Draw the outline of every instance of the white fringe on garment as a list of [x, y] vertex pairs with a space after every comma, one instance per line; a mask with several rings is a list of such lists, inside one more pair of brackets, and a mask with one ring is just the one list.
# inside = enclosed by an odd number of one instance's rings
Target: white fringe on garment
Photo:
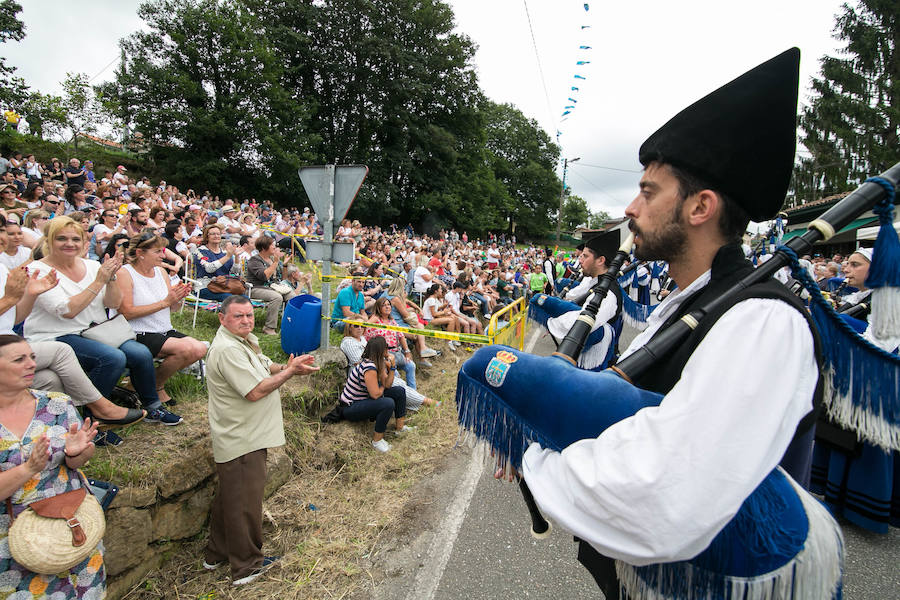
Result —
[[[803, 548], [793, 559], [779, 569], [766, 574], [750, 578], [726, 578], [723, 589], [704, 589], [690, 588], [690, 595], [679, 600], [706, 600], [710, 598], [731, 598], [745, 600], [826, 600], [833, 599], [841, 586], [844, 542], [840, 528], [824, 506], [788, 476], [804, 507], [809, 523], [809, 532]], [[645, 581], [639, 577], [634, 566], [616, 560], [616, 569], [621, 587], [631, 600], [675, 600], [655, 589], [648, 587]], [[687, 563], [659, 564], [660, 571], [665, 571], [668, 578], [674, 576], [673, 567], [684, 569], [677, 576], [690, 580], [700, 573]]]
[[862, 440], [882, 448], [886, 452], [893, 450], [900, 451], [900, 425], [872, 407], [867, 408], [853, 402], [849, 394], [841, 394], [832, 387], [832, 369], [826, 369], [823, 374], [824, 378], [824, 393], [823, 402], [827, 415], [833, 422], [854, 433]]
[[870, 298], [871, 304], [869, 319], [869, 328], [876, 339], [888, 339], [900, 336], [900, 288], [887, 286], [877, 288], [873, 290]]

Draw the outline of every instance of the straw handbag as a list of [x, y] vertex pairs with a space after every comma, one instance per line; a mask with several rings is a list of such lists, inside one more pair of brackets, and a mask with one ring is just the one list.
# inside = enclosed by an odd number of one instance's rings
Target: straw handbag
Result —
[[[99, 544], [105, 532], [105, 516], [99, 503], [89, 491], [82, 475], [83, 487], [49, 498], [31, 503], [20, 515], [13, 520], [8, 533], [9, 550], [14, 560], [32, 572], [43, 574], [58, 574], [70, 569], [86, 559]], [[8, 515], [13, 519], [12, 503], [9, 497], [6, 501]]]

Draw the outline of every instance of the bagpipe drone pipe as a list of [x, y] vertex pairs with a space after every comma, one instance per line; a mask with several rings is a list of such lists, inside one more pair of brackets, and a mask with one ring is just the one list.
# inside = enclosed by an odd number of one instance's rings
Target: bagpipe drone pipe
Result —
[[[892, 195], [887, 188], [895, 186], [900, 176], [899, 163], [874, 180], [867, 181], [812, 223], [804, 234], [793, 238], [770, 259], [721, 296], [692, 311], [656, 335], [644, 346], [606, 371], [598, 373], [577, 369], [574, 364], [591, 330], [590, 305], [595, 304], [594, 316], [601, 299], [593, 298], [552, 357], [538, 357], [501, 346], [488, 346], [480, 349], [463, 365], [458, 377], [457, 400], [459, 424], [488, 444], [501, 464], [519, 471], [526, 447], [534, 441], [549, 449], [561, 450], [580, 440], [595, 438], [610, 426], [644, 408], [659, 405], [662, 395], [637, 388], [631, 382], [652, 368], [659, 358], [683, 342], [705, 316], [751, 285], [768, 279], [780, 268], [797, 262], [797, 256], [809, 252], [815, 242], [828, 239], [860, 215]], [[745, 502], [737, 516], [715, 539], [735, 534], [733, 525], [759, 540], [773, 539], [771, 514], [760, 510], [760, 502], [777, 497], [781, 514], [787, 514], [804, 500], [796, 494], [779, 495], [784, 491], [784, 476], [775, 469]], [[894, 368], [892, 396], [879, 401], [884, 410], [877, 418], [891, 421], [894, 427], [900, 422], [897, 397], [897, 372]], [[861, 405], [873, 407], [876, 401], [870, 394], [891, 390], [888, 384], [873, 385], [867, 383], [853, 387]], [[519, 481], [533, 517], [533, 534], [546, 534], [548, 527], [531, 499], [524, 481]], [[892, 355], [873, 346], [860, 351], [878, 353], [881, 358]], [[835, 385], [849, 385], [853, 370], [848, 379], [835, 375]], [[780, 549], [791, 547], [789, 540], [780, 540]], [[837, 360], [826, 357], [826, 364], [834, 368]], [[560, 383], [565, 382], [566, 394], [560, 393]], [[808, 515], [814, 509], [804, 502]], [[813, 313], [818, 305], [814, 296]], [[730, 560], [741, 561], [732, 554]]]

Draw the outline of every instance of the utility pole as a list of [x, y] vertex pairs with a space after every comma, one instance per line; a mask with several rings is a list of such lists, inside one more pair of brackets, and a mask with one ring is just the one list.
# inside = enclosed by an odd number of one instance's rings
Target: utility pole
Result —
[[559, 209], [556, 232], [556, 241], [558, 245], [560, 241], [562, 213], [565, 193], [566, 185], [565, 186], [568, 162], [575, 162], [581, 159], [577, 157], [570, 160], [568, 159], [564, 159], [564, 164], [562, 180], [562, 187], [560, 195]]

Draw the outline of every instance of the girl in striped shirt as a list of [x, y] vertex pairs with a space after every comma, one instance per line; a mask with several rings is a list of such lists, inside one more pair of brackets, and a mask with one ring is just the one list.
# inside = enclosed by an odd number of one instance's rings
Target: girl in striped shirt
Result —
[[392, 415], [396, 418], [396, 430], [399, 435], [414, 429], [405, 425], [406, 403], [406, 390], [400, 387], [392, 387], [394, 375], [394, 358], [389, 351], [385, 339], [379, 335], [369, 340], [363, 352], [360, 362], [351, 369], [340, 399], [343, 410], [343, 417], [350, 421], [362, 421], [375, 417], [375, 424], [372, 444], [375, 449], [381, 452], [387, 452], [392, 448], [383, 438]]

